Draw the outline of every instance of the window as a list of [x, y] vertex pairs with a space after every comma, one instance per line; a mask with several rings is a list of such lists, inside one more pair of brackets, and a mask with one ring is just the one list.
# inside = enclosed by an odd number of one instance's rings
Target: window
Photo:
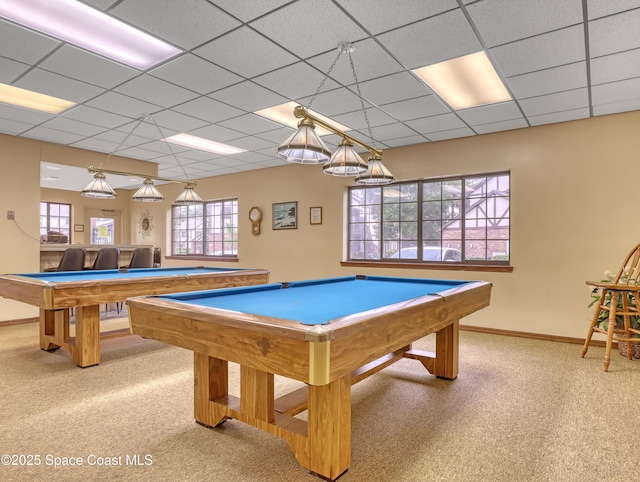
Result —
[[237, 257], [238, 238], [237, 199], [214, 201], [196, 205], [182, 206], [172, 206], [172, 256], [186, 256], [193, 255], [206, 256]]
[[510, 172], [412, 181], [376, 187], [352, 187], [349, 191], [349, 205], [348, 260], [369, 260], [397, 262], [412, 262], [441, 263], [458, 262], [486, 264], [509, 264], [510, 188]]
[[44, 202], [40, 202], [40, 233], [41, 243], [70, 243], [71, 212], [71, 204], [65, 204]]
[[114, 240], [115, 220], [112, 218], [90, 217], [90, 234], [91, 244], [110, 245], [114, 245]]

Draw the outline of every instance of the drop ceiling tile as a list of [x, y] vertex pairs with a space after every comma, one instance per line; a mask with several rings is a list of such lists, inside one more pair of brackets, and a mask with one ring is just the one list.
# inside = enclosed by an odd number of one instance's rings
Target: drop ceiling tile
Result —
[[127, 147], [117, 151], [117, 155], [127, 157], [143, 160], [151, 160], [158, 157], [158, 152], [152, 151], [138, 147]]
[[457, 112], [460, 118], [468, 124], [474, 126], [478, 125], [512, 120], [522, 118], [522, 114], [514, 101], [505, 102], [478, 107], [469, 109], [461, 110]]
[[593, 84], [598, 84], [616, 81], [640, 76], [640, 48], [628, 51], [596, 58], [592, 59], [590, 63], [591, 69], [591, 79]]
[[78, 141], [86, 137], [81, 135], [65, 132], [58, 130], [37, 126], [22, 134], [22, 137], [25, 137], [53, 142], [58, 144], [67, 145]]
[[381, 43], [394, 54], [397, 59], [407, 68], [412, 69], [459, 57], [482, 50], [482, 46], [462, 12], [457, 9], [378, 36]]
[[230, 167], [226, 167], [228, 168], [223, 168], [217, 169], [214, 171], [216, 176], [217, 175], [234, 174], [241, 171], [237, 169]]
[[431, 0], [427, 2], [423, 0], [406, 0], [402, 2], [402, 8], [398, 8], [398, 0], [378, 0], [374, 2], [367, 0], [341, 0], [341, 5], [361, 24], [371, 33], [376, 34], [424, 19], [458, 7], [456, 0]]
[[[348, 89], [342, 88], [319, 94], [311, 105], [311, 109], [319, 113], [329, 117], [339, 114], [357, 111], [362, 109], [360, 98]], [[307, 107], [311, 97], [298, 99], [299, 104]], [[364, 102], [365, 108], [371, 107], [370, 103]]]
[[287, 127], [281, 127], [280, 128], [266, 132], [263, 132], [257, 135], [256, 137], [272, 142], [278, 145], [288, 138], [294, 131], [294, 129]]
[[31, 67], [26, 64], [9, 59], [0, 57], [0, 83], [10, 84]]
[[124, 0], [108, 12], [113, 15], [183, 49], [191, 49], [225, 33], [240, 25], [240, 22], [208, 2], [199, 0], [182, 0], [178, 2], [171, 0], [155, 0], [152, 7], [147, 0]]
[[391, 148], [395, 147], [399, 147], [417, 144], [431, 142], [423, 136], [419, 135], [414, 135], [412, 136], [404, 137], [402, 138], [392, 139], [385, 141], [386, 145]]
[[405, 121], [425, 117], [451, 112], [450, 109], [441, 102], [433, 94], [380, 106], [382, 109], [401, 121]]
[[583, 107], [588, 107], [588, 90], [585, 88], [541, 96], [522, 100], [520, 104], [526, 116], [531, 120], [531, 116], [539, 116], [544, 114], [548, 114], [556, 112], [574, 110]]
[[286, 162], [276, 157], [269, 160], [261, 161], [256, 164], [260, 165], [264, 168], [276, 167], [280, 167], [287, 164]]
[[215, 100], [208, 97], [201, 97], [174, 107], [172, 110], [190, 116], [209, 122], [217, 122], [243, 114], [243, 111], [224, 103]]
[[579, 62], [575, 63], [551, 68], [517, 76], [509, 77], [506, 81], [516, 98], [520, 99], [542, 95], [556, 92], [570, 90], [587, 86], [586, 62]]
[[282, 125], [252, 113], [239, 116], [219, 123], [219, 125], [247, 134], [252, 135], [276, 129]]
[[433, 142], [465, 137], [472, 136], [476, 135], [474, 131], [467, 127], [463, 127], [463, 128], [441, 131], [428, 134], [427, 137]]
[[170, 129], [175, 132], [184, 132], [208, 125], [206, 121], [171, 110], [164, 110], [164, 111], [154, 114], [154, 118], [161, 130], [166, 129]]
[[106, 92], [100, 96], [90, 100], [85, 105], [117, 114], [129, 116], [134, 119], [148, 114], [152, 114], [162, 109], [161, 107], [114, 92]]
[[[364, 98], [377, 105], [386, 104], [403, 100], [407, 98], [412, 98], [421, 96], [431, 92], [424, 83], [416, 79], [413, 75], [408, 72], [399, 73], [364, 82], [360, 84], [361, 93]], [[357, 93], [356, 86], [351, 86], [352, 92]]]
[[33, 126], [44, 122], [55, 117], [54, 115], [10, 105], [0, 103], [0, 118], [8, 120], [13, 120]]
[[86, 101], [103, 93], [104, 89], [66, 77], [37, 68], [28, 72], [15, 83], [15, 86], [78, 103]]
[[640, 8], [640, 0], [609, 0], [605, 1], [599, 0], [587, 0], [588, 10], [588, 16], [590, 20], [610, 15], [635, 8]]
[[[313, 95], [325, 78], [325, 74], [303, 62], [299, 62], [264, 75], [253, 78], [253, 81], [287, 98], [298, 98]], [[321, 91], [336, 89], [339, 85], [328, 77], [322, 87]]]
[[[403, 66], [373, 40], [369, 38], [357, 42], [352, 42], [353, 51], [351, 57], [358, 81], [361, 82], [401, 71]], [[348, 53], [341, 53], [338, 59], [338, 47], [326, 53], [307, 59], [308, 63], [314, 66], [325, 74], [329, 72], [334, 61], [336, 62], [330, 73], [330, 77], [345, 85], [355, 84], [355, 80]], [[321, 82], [316, 82], [316, 87]]]
[[104, 127], [93, 125], [67, 118], [58, 116], [40, 125], [47, 128], [80, 135], [84, 137], [90, 137], [105, 131], [108, 130]]
[[197, 93], [182, 88], [146, 74], [145, 74], [121, 85], [114, 89], [114, 91], [140, 100], [165, 107], [171, 107], [193, 99], [199, 96]]
[[[563, 29], [509, 44], [490, 49], [503, 75], [508, 77], [585, 60], [584, 37], [584, 30], [582, 25]], [[563, 48], [558, 48], [559, 44]]]
[[597, 57], [626, 50], [640, 48], [640, 13], [640, 9], [636, 9], [627, 12], [602, 18], [589, 22], [589, 36], [590, 56]]
[[84, 0], [83, 3], [85, 3], [97, 9], [104, 11], [108, 10], [108, 8], [117, 3], [118, 3], [118, 0]]
[[112, 129], [128, 123], [133, 119], [94, 108], [83, 105], [78, 105], [64, 112], [63, 117], [80, 122]]
[[552, 0], [515, 1], [487, 0], [470, 5], [467, 9], [480, 34], [488, 47], [492, 47], [566, 27], [583, 23], [582, 0], [565, 0], [560, 2]]
[[249, 78], [274, 70], [289, 64], [295, 63], [298, 59], [272, 41], [247, 27], [242, 27], [208, 43], [192, 52], [197, 55], [244, 77]]
[[416, 132], [403, 124], [397, 123], [383, 126], [372, 127], [372, 133], [374, 141], [369, 140], [369, 134], [366, 130], [358, 132], [360, 133], [353, 136], [368, 144], [372, 144], [376, 141], [381, 142], [386, 142], [386, 140], [416, 135]]
[[[193, 162], [199, 162], [206, 161], [222, 157], [221, 155], [210, 152], [203, 151], [195, 149], [188, 149], [188, 148], [183, 151], [179, 152], [177, 155], [179, 161], [177, 163], [173, 156], [168, 156], [160, 158], [163, 162], [184, 165]], [[175, 147], [181, 147], [176, 145], [175, 145]]]
[[[215, 125], [210, 125], [188, 132], [189, 134], [217, 142], [227, 143], [229, 141], [244, 136], [244, 134], [234, 130]], [[230, 144], [237, 148], [242, 146], [237, 146], [233, 143]]]
[[503, 131], [516, 129], [529, 127], [529, 125], [525, 119], [521, 117], [522, 118], [516, 119], [486, 123], [487, 124], [475, 125], [473, 126], [473, 130], [480, 134], [484, 134]]
[[191, 54], [185, 54], [149, 72], [149, 74], [177, 85], [180, 85], [199, 93], [206, 94], [228, 86], [243, 80], [243, 78], [229, 71]]
[[111, 142], [94, 137], [90, 138], [87, 138], [71, 144], [74, 147], [90, 150], [98, 152], [107, 153], [111, 152], [117, 148], [117, 143]]
[[290, 2], [290, 0], [253, 0], [249, 2], [239, 2], [236, 0], [216, 0], [212, 2], [227, 12], [245, 22], [246, 22], [263, 15], [285, 4]]
[[35, 64], [59, 46], [61, 42], [22, 27], [0, 20], [0, 56], [26, 63]]
[[594, 105], [615, 103], [625, 101], [640, 99], [640, 78], [636, 78], [604, 84], [596, 85], [592, 87], [592, 100]]
[[275, 150], [280, 142], [276, 143], [254, 136], [243, 136], [245, 137], [235, 138], [227, 142], [237, 148], [245, 149], [250, 151], [254, 151], [264, 149], [271, 147]]
[[1, 118], [0, 116], [0, 133], [12, 135], [18, 135], [22, 133], [32, 127], [32, 125], [24, 123], [9, 119]]
[[594, 105], [593, 110], [594, 115], [598, 116], [603, 115], [616, 114], [616, 113], [632, 111], [636, 110], [640, 110], [640, 99], [631, 100], [607, 104]]
[[262, 153], [256, 152], [242, 152], [244, 153], [233, 154], [233, 158], [244, 162], [253, 163], [263, 161], [267, 161], [274, 157], [274, 153], [270, 156]]
[[112, 88], [138, 75], [139, 71], [69, 45], [64, 45], [38, 64], [42, 69], [65, 76], [70, 77], [104, 88]]
[[253, 112], [275, 105], [287, 102], [289, 99], [268, 90], [250, 81], [246, 81], [226, 88], [209, 95], [215, 99], [235, 106], [245, 110], [247, 112]]
[[528, 118], [531, 125], [534, 126], [568, 121], [581, 119], [589, 117], [589, 109], [586, 107], [582, 108], [560, 112], [556, 112], [542, 115], [532, 116]]
[[[307, 58], [336, 48], [340, 42], [352, 42], [365, 38], [367, 34], [330, 0], [299, 0], [250, 23], [250, 26], [301, 58]], [[299, 35], [291, 35], [292, 27], [301, 23], [301, 19], [312, 19], [307, 28], [302, 31], [306, 41], [301, 42]]]
[[[360, 110], [354, 112], [333, 116], [332, 119], [348, 127], [353, 130], [361, 130], [366, 132], [367, 126], [367, 120], [364, 111]], [[369, 123], [372, 126], [379, 126], [394, 123], [396, 120], [381, 110], [376, 108], [368, 108], [366, 112]]]
[[407, 121], [406, 124], [414, 129], [418, 132], [431, 138], [431, 133], [435, 132], [460, 128], [465, 126], [464, 122], [461, 120], [453, 113], [448, 113], [424, 118]]
[[93, 137], [97, 139], [115, 144], [112, 151], [118, 151], [125, 147], [132, 147], [149, 142], [148, 138], [135, 135], [131, 133], [131, 127], [125, 131], [114, 130], [106, 131]]

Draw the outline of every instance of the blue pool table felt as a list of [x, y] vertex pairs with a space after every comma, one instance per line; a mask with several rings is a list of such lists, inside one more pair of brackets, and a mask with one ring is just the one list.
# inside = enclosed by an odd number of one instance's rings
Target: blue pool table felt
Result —
[[93, 281], [103, 279], [115, 279], [119, 278], [126, 279], [159, 276], [181, 276], [197, 274], [237, 271], [243, 271], [243, 269], [234, 268], [234, 269], [207, 267], [178, 267], [174, 268], [148, 268], [132, 269], [124, 271], [118, 270], [93, 270], [77, 271], [47, 272], [24, 274], [18, 275], [51, 283], [66, 282], [72, 282]]
[[379, 277], [369, 276], [365, 278], [350, 276], [338, 278], [261, 285], [158, 296], [160, 298], [205, 307], [222, 309], [264, 316], [298, 321], [306, 325], [326, 324], [334, 319], [428, 295], [435, 295], [440, 292], [461, 286], [470, 282], [465, 281], [426, 279]]

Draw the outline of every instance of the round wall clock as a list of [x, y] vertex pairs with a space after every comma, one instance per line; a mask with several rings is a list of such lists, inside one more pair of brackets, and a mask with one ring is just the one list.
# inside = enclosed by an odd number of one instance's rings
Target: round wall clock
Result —
[[252, 234], [256, 235], [260, 235], [260, 225], [262, 218], [262, 212], [260, 208], [256, 207], [252, 207], [249, 211], [249, 218], [252, 223]]
[[152, 222], [153, 218], [147, 209], [141, 213], [138, 223], [139, 230], [139, 234], [144, 238], [150, 236], [153, 228]]

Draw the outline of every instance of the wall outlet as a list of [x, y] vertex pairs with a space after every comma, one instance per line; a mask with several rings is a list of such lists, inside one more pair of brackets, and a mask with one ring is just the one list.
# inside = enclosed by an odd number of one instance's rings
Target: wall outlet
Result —
[[10, 210], [8, 211], [7, 212], [7, 219], [10, 220], [15, 220], [15, 212]]

